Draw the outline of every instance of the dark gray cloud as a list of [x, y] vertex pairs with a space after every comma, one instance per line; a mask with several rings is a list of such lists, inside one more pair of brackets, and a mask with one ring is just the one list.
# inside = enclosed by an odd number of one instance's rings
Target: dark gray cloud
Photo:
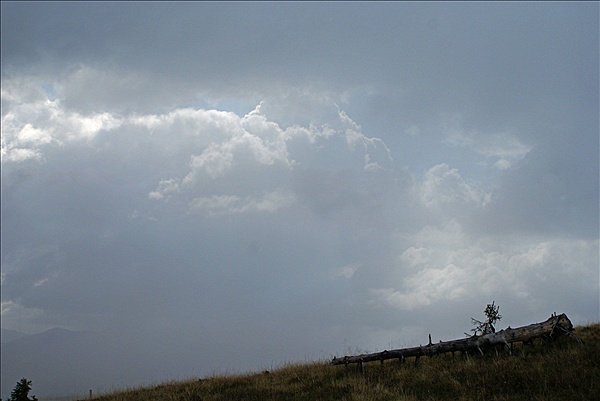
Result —
[[486, 231], [512, 233], [524, 232], [534, 234], [552, 234], [572, 236], [584, 238], [598, 238], [598, 206], [599, 192], [597, 182], [599, 182], [598, 157], [598, 135], [590, 135], [586, 132], [574, 132], [572, 136], [563, 138], [549, 137], [544, 144], [535, 148], [510, 172], [503, 179], [496, 199], [492, 201], [488, 210], [477, 216], [481, 221], [481, 225]]

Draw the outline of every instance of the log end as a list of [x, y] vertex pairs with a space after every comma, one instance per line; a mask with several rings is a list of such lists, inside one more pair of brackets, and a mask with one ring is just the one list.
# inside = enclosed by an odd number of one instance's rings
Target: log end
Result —
[[557, 316], [555, 314], [554, 316], [557, 320], [556, 325], [569, 332], [573, 331], [575, 329], [574, 328], [572, 323], [565, 313], [563, 313]]

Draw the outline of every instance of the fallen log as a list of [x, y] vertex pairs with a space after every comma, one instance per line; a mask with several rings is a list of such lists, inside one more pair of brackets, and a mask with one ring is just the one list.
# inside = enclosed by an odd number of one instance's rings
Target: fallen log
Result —
[[482, 354], [482, 350], [497, 345], [507, 345], [518, 342], [529, 342], [537, 338], [553, 339], [565, 334], [570, 334], [573, 330], [573, 325], [565, 313], [558, 315], [554, 314], [545, 321], [513, 329], [509, 327], [498, 332], [437, 343], [432, 343], [430, 336], [428, 345], [422, 346], [390, 350], [374, 353], [340, 357], [334, 357], [330, 365], [361, 363], [373, 361], [383, 361], [389, 359], [404, 359], [410, 357], [430, 356], [450, 352], [461, 352], [478, 351]]

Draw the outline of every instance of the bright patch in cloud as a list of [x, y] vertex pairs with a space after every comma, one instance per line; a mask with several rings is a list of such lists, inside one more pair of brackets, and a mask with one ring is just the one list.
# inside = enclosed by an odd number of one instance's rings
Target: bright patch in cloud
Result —
[[215, 195], [208, 197], [202, 197], [194, 199], [190, 202], [189, 209], [189, 213], [196, 213], [212, 217], [223, 215], [230, 215], [251, 212], [274, 212], [282, 208], [290, 206], [294, 201], [294, 195], [274, 192], [259, 198], [251, 197], [246, 197], [242, 198], [235, 195]]
[[[455, 221], [441, 228], [426, 227], [415, 237], [415, 245], [407, 248], [401, 255], [400, 260], [402, 276], [397, 278], [397, 286], [371, 289], [373, 299], [402, 310], [411, 310], [425, 307], [437, 302], [451, 301], [461, 297], [472, 297], [490, 299], [496, 297], [519, 299], [532, 302], [541, 280], [549, 285], [559, 279], [551, 273], [569, 271], [576, 275], [588, 276], [593, 273], [586, 266], [595, 263], [595, 242], [560, 240], [539, 242], [528, 245], [519, 245], [510, 241], [492, 241], [488, 239], [471, 239]], [[408, 269], [402, 268], [402, 264], [407, 264]]]
[[420, 184], [419, 191], [421, 198], [426, 206], [432, 208], [437, 208], [442, 207], [446, 204], [466, 204], [471, 203], [479, 207], [484, 207], [489, 201], [491, 195], [483, 192], [464, 180], [457, 169], [451, 169], [445, 162], [432, 167], [426, 172], [423, 183]]
[[342, 267], [336, 271], [335, 276], [336, 277], [347, 279], [352, 279], [354, 276], [356, 272], [360, 267], [360, 264], [350, 264]]
[[444, 123], [446, 138], [446, 142], [451, 145], [469, 148], [479, 154], [485, 156], [487, 160], [491, 161], [493, 166], [501, 170], [509, 169], [516, 162], [524, 158], [527, 153], [533, 148], [525, 144], [516, 136], [510, 132], [497, 132], [487, 133], [464, 129], [464, 123], [463, 118], [459, 115], [446, 115], [444, 118]]
[[[2, 91], [2, 101], [12, 106], [2, 117], [2, 161], [13, 162], [42, 157], [43, 153], [41, 149], [45, 146], [52, 144], [60, 146], [69, 141], [91, 140], [102, 130], [114, 130], [122, 124], [122, 120], [108, 113], [95, 113], [83, 114], [65, 109], [60, 101], [47, 99], [42, 91], [37, 91], [37, 96], [32, 98], [29, 94], [36, 91], [32, 87], [36, 83], [18, 85], [13, 85], [9, 82], [6, 89]], [[28, 90], [20, 92], [24, 85]]]
[[161, 200], [162, 199], [168, 199], [171, 194], [179, 191], [179, 185], [176, 180], [172, 179], [162, 180], [160, 181], [156, 190], [149, 193], [148, 196], [151, 199]]

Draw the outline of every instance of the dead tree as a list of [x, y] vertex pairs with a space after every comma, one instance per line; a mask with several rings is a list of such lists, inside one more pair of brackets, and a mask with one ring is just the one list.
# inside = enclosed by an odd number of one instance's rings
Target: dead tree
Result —
[[516, 328], [509, 327], [503, 330], [480, 335], [476, 335], [466, 338], [436, 343], [432, 343], [430, 336], [429, 343], [425, 346], [388, 350], [381, 352], [332, 358], [331, 364], [336, 365], [356, 363], [363, 363], [373, 361], [383, 361], [389, 359], [399, 359], [403, 360], [409, 357], [431, 356], [451, 352], [475, 352], [482, 353], [484, 349], [498, 345], [504, 345], [509, 346], [513, 343], [520, 342], [525, 343], [538, 338], [553, 339], [572, 332], [574, 327], [565, 313], [558, 315], [554, 314], [545, 321]]

